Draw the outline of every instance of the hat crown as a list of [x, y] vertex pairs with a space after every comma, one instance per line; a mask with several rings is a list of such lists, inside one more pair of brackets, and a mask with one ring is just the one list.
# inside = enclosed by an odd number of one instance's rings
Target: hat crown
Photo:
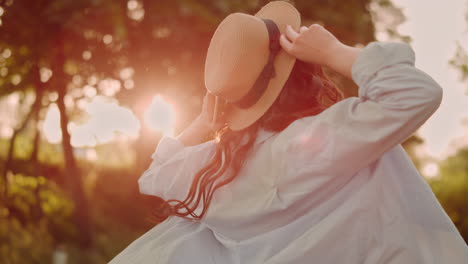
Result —
[[225, 18], [220, 24], [216, 30], [211, 40], [206, 59], [205, 68], [205, 84], [207, 89], [214, 94], [218, 95], [231, 102], [239, 99], [249, 91], [263, 68], [267, 62], [269, 53], [269, 35], [264, 23], [260, 18], [253, 16], [240, 13], [234, 13]]
[[[275, 101], [286, 81], [294, 65], [295, 57], [280, 49], [274, 56], [270, 57], [270, 35], [275, 36], [275, 27], [280, 33], [285, 31], [286, 25], [291, 25], [293, 29], [299, 30], [300, 22], [300, 14], [294, 6], [284, 1], [271, 1], [260, 9], [255, 15], [236, 13], [229, 15], [220, 23], [211, 40], [205, 63], [205, 86], [209, 92], [228, 102], [227, 104], [215, 104], [214, 111], [214, 116], [221, 112], [225, 114], [225, 120], [231, 130], [240, 130], [249, 126], [259, 119]], [[264, 70], [268, 66], [272, 66], [275, 74], [267, 80], [266, 87], [262, 85], [258, 86], [258, 80], [265, 80]], [[268, 60], [273, 58], [273, 65]], [[253, 90], [254, 86], [262, 89]]]

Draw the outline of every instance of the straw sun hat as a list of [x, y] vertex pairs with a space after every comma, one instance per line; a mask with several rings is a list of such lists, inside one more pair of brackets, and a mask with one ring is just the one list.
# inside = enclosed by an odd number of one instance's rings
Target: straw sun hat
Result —
[[279, 41], [280, 34], [284, 32], [287, 25], [291, 25], [293, 29], [299, 30], [300, 24], [300, 14], [291, 4], [281, 1], [273, 1], [261, 8], [254, 16], [241, 13], [230, 14], [218, 26], [211, 40], [208, 50], [205, 65], [205, 85], [209, 93], [214, 94], [216, 98], [214, 118], [219, 117], [222, 113], [226, 122], [231, 130], [240, 130], [249, 126], [261, 117], [275, 101], [289, 76], [296, 59], [282, 50]]

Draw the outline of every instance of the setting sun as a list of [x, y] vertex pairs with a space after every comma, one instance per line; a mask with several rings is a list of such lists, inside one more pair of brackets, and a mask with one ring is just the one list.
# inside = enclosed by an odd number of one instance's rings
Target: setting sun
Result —
[[147, 110], [144, 115], [144, 119], [145, 123], [149, 128], [154, 130], [159, 131], [164, 135], [173, 136], [174, 132], [175, 120], [175, 113], [172, 105], [168, 103], [163, 99], [159, 96], [154, 96], [152, 102]]

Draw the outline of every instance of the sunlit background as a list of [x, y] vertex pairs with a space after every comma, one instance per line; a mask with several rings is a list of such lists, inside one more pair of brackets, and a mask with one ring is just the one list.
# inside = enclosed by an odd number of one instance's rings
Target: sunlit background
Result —
[[[443, 1], [432, 0], [423, 2], [406, 0], [392, 0], [396, 5], [401, 7], [407, 19], [399, 28], [400, 33], [409, 35], [412, 39], [411, 44], [416, 53], [416, 66], [426, 72], [438, 82], [444, 89], [443, 102], [437, 111], [418, 132], [425, 141], [418, 153], [422, 156], [430, 156], [438, 160], [442, 160], [455, 153], [460, 149], [468, 146], [468, 82], [462, 80], [459, 70], [447, 63], [454, 58], [458, 47], [468, 47], [467, 6], [467, 2], [463, 0]], [[437, 164], [431, 161], [423, 169], [423, 173], [429, 177], [437, 176]], [[385, 36], [377, 35], [377, 39], [385, 40]]]
[[[138, 195], [136, 180], [151, 161], [150, 156], [162, 136], [175, 136], [199, 113], [203, 92], [203, 64], [207, 46], [217, 23], [230, 12], [254, 12], [267, 1], [244, 0], [240, 1], [187, 1], [111, 0], [47, 1], [8, 0], [0, 2], [0, 155], [3, 191], [0, 207], [0, 231], [15, 230], [9, 233], [10, 248], [0, 249], [0, 263], [51, 263], [51, 258], [67, 258], [69, 262], [104, 263], [153, 224], [146, 220], [149, 208], [159, 201]], [[468, 146], [468, 57], [465, 50], [468, 46], [467, 0], [440, 1], [436, 0], [414, 1], [409, 0], [327, 1], [293, 1], [302, 13], [304, 25], [321, 22], [347, 44], [365, 44], [373, 40], [409, 42], [416, 53], [416, 66], [429, 74], [444, 88], [444, 97], [440, 108], [404, 146], [411, 157], [465, 237], [468, 233], [468, 216], [460, 213], [463, 206], [468, 206], [461, 195], [468, 190], [467, 150]], [[334, 76], [347, 95], [355, 95], [355, 85], [339, 76]], [[32, 253], [24, 258], [19, 248], [28, 248]], [[46, 238], [40, 247], [34, 242], [40, 238]], [[32, 223], [44, 223], [38, 229]]]
[[[174, 107], [163, 99], [160, 95], [156, 94], [152, 97], [151, 103], [144, 113], [144, 124], [141, 124], [135, 115], [129, 108], [121, 106], [112, 96], [115, 92], [106, 92], [108, 96], [96, 95], [96, 88], [89, 85], [84, 85], [81, 90], [75, 90], [85, 94], [90, 99], [77, 102], [79, 108], [84, 111], [85, 117], [79, 122], [70, 122], [68, 128], [71, 135], [71, 143], [73, 147], [93, 147], [99, 144], [108, 143], [122, 136], [129, 140], [135, 139], [139, 134], [142, 125], [154, 131], [158, 131], [167, 136], [174, 136], [175, 121], [176, 115]], [[53, 102], [58, 99], [56, 94], [50, 94], [49, 98], [52, 103], [47, 107], [45, 117], [40, 126], [44, 137], [50, 144], [60, 144], [62, 140], [62, 134], [60, 126], [60, 113], [56, 103]], [[0, 129], [0, 136], [6, 138], [11, 137], [13, 133], [13, 128], [18, 122], [15, 111], [21, 103], [19, 94], [14, 93], [0, 99], [0, 117], [2, 121]], [[105, 91], [114, 89], [111, 81], [106, 81], [109, 83], [99, 86]], [[71, 107], [74, 103], [70, 98], [69, 104]], [[120, 81], [116, 83], [120, 86]]]

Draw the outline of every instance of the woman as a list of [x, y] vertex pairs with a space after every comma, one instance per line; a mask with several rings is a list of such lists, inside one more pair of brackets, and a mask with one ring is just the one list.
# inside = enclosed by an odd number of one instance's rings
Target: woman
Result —
[[[209, 46], [205, 67], [205, 82], [207, 90], [201, 113], [177, 139], [163, 137], [153, 156], [153, 163], [139, 180], [140, 192], [161, 197], [166, 201], [157, 216], [165, 220], [138, 239], [114, 259], [113, 263], [467, 263], [468, 250], [462, 238], [406, 154], [400, 144], [420, 127], [439, 107], [443, 90], [426, 74], [414, 67], [415, 54], [407, 44], [372, 42], [362, 49], [346, 46], [321, 26], [300, 27], [300, 16], [296, 9], [286, 2], [276, 1], [266, 5], [254, 16], [236, 13], [225, 18], [218, 27]], [[359, 88], [359, 96], [342, 100], [341, 93], [323, 73], [322, 64], [355, 81]], [[204, 141], [213, 132], [217, 132], [216, 140]]]

